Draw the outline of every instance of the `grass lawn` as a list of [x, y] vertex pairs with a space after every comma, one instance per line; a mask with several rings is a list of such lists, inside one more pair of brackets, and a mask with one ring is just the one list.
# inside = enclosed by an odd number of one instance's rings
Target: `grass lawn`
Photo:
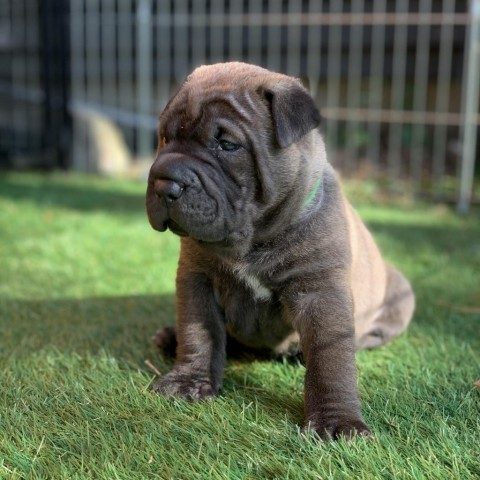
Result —
[[380, 201], [377, 197], [357, 195], [353, 202], [372, 229], [387, 259], [397, 265], [414, 284], [418, 306], [414, 320], [408, 332], [387, 347], [358, 354], [359, 383], [365, 418], [376, 434], [375, 439], [322, 444], [301, 436], [303, 366], [264, 361], [228, 361], [224, 388], [216, 401], [199, 404], [168, 401], [148, 391], [155, 376], [144, 362], [148, 358], [161, 372], [167, 372], [172, 364], [159, 356], [149, 339], [159, 326], [174, 323], [174, 281], [179, 241], [172, 235], [153, 232], [145, 216], [143, 184], [72, 175], [1, 174], [0, 181], [0, 479], [319, 479], [480, 479], [480, 389], [473, 385], [480, 377], [480, 217], [478, 209], [463, 219], [444, 207]]

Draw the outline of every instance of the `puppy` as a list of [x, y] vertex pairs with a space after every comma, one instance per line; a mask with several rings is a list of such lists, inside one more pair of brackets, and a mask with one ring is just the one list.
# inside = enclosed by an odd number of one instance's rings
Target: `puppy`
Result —
[[149, 221], [154, 229], [161, 231], [168, 229], [182, 237], [176, 284], [177, 312], [176, 330], [165, 330], [156, 338], [161, 344], [177, 345], [174, 369], [159, 380], [153, 388], [160, 394], [198, 400], [214, 396], [221, 389], [228, 335], [249, 348], [267, 349], [276, 355], [303, 354], [306, 369], [304, 394], [305, 424], [323, 439], [369, 434], [369, 430], [362, 417], [356, 381], [355, 349], [379, 347], [401, 333], [410, 322], [414, 308], [414, 295], [409, 283], [400, 272], [385, 263], [371, 235], [342, 193], [336, 176], [326, 157], [324, 142], [318, 130], [320, 115], [311, 97], [296, 79], [244, 63], [225, 63], [197, 68], [188, 78], [161, 115], [159, 127], [160, 146], [149, 174], [146, 202]]

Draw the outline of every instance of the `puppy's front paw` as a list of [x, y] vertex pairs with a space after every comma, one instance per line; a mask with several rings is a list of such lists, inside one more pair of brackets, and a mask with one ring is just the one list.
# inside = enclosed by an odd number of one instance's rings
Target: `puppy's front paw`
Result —
[[368, 426], [361, 419], [345, 417], [331, 418], [323, 418], [319, 415], [313, 415], [306, 423], [305, 430], [315, 432], [323, 441], [336, 440], [340, 439], [342, 436], [345, 440], [349, 440], [357, 436], [365, 436], [370, 437], [372, 434]]
[[217, 392], [208, 379], [202, 378], [179, 372], [171, 371], [155, 383], [153, 387], [153, 391], [167, 397], [175, 397], [190, 401], [195, 401], [213, 399]]

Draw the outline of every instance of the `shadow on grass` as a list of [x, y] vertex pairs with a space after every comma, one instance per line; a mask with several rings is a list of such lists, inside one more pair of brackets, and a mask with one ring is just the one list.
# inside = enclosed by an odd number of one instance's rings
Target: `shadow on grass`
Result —
[[146, 354], [156, 350], [150, 339], [158, 327], [175, 324], [175, 305], [174, 294], [162, 295], [88, 298], [73, 299], [21, 300], [12, 299], [0, 300], [0, 355], [21, 356], [52, 348], [62, 352], [96, 353], [104, 349], [119, 359], [143, 363]]
[[[68, 354], [95, 355], [104, 351], [113, 356], [125, 368], [139, 368], [150, 373], [143, 360], [150, 359], [163, 374], [170, 370], [173, 359], [162, 357], [151, 340], [152, 336], [159, 327], [175, 324], [175, 298], [173, 294], [95, 298], [31, 300], [0, 299], [0, 358], [18, 358], [33, 355], [40, 355], [52, 350]], [[240, 405], [253, 402], [274, 420], [279, 422], [286, 418], [294, 424], [301, 424], [303, 410], [301, 393], [293, 399], [278, 394], [270, 389], [249, 389], [244, 387], [243, 374], [233, 372], [227, 374], [223, 395], [233, 399]], [[235, 358], [235, 362], [244, 364], [249, 371], [247, 364], [257, 358], [249, 355], [245, 357]], [[249, 385], [261, 384], [261, 378], [255, 379], [255, 373], [248, 371]]]
[[136, 213], [145, 211], [145, 195], [114, 190], [115, 183], [93, 177], [85, 177], [81, 183], [74, 179], [70, 181], [68, 176], [61, 180], [51, 179], [47, 176], [32, 177], [32, 181], [16, 181], [8, 176], [0, 181], [0, 197], [8, 198], [14, 200], [24, 200], [34, 202], [37, 206], [50, 207], [58, 207], [81, 211], [88, 211], [101, 210], [124, 213]]
[[[454, 254], [460, 252], [469, 254], [462, 249], [478, 250], [480, 247], [480, 222], [473, 218], [471, 218], [461, 225], [453, 227], [450, 225], [433, 225], [423, 226], [415, 224], [416, 225], [397, 224], [369, 221], [368, 226], [376, 238], [384, 237], [386, 245], [399, 256], [403, 256], [407, 260], [415, 257], [419, 250], [426, 248], [436, 253]], [[476, 256], [479, 263], [480, 263], [480, 257]]]
[[[66, 299], [27, 300], [7, 299], [0, 299], [0, 355], [21, 355], [51, 347], [63, 351], [82, 352], [87, 351], [95, 353], [103, 348], [120, 358], [143, 360], [146, 349], [149, 354], [156, 351], [151, 339], [156, 330], [163, 326], [175, 325], [175, 295], [172, 293], [155, 295]], [[460, 279], [452, 284], [449, 278], [443, 283], [441, 277], [438, 282], [423, 286], [417, 278], [417, 310], [410, 329], [420, 327], [424, 333], [435, 335], [442, 334], [454, 337], [459, 341], [477, 345], [480, 340], [478, 325], [480, 318], [480, 309], [464, 312], [454, 304], [446, 305], [437, 299], [449, 298], [449, 294], [457, 288], [470, 289], [473, 293], [478, 290], [478, 285], [462, 285]]]

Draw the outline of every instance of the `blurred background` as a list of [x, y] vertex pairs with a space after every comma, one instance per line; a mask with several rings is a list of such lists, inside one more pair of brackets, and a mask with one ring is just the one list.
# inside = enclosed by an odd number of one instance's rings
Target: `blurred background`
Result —
[[346, 177], [378, 182], [387, 190], [438, 201], [455, 203], [460, 211], [467, 211], [470, 204], [479, 201], [478, 190], [480, 164], [479, 115], [480, 51], [480, 0], [69, 0], [0, 0], [0, 169], [63, 169], [144, 178], [156, 147], [155, 131], [158, 115], [186, 75], [197, 65], [240, 59], [301, 78], [320, 106], [331, 162]]

